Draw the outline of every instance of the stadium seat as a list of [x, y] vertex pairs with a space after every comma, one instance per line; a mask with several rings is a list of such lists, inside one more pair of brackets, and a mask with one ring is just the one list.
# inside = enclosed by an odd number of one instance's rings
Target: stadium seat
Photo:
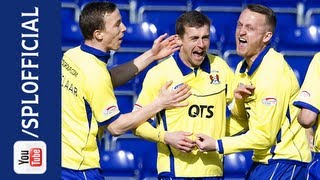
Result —
[[108, 0], [111, 2], [115, 3], [120, 11], [122, 18], [123, 23], [126, 25], [131, 23], [135, 23], [137, 20], [136, 13], [137, 9], [137, 4], [136, 0]]
[[61, 16], [61, 36], [62, 51], [64, 52], [68, 49], [75, 46], [79, 45], [82, 40], [82, 35], [78, 25], [80, 12], [80, 9], [76, 2], [77, 1], [65, 0], [61, 2], [61, 10], [60, 8]]
[[320, 43], [320, 27], [316, 26], [309, 26], [307, 27], [291, 27], [286, 31], [280, 32], [279, 36], [278, 51], [283, 54], [286, 60], [295, 72], [300, 84], [302, 84], [308, 67], [314, 54], [319, 51]]
[[138, 161], [140, 165], [141, 172], [140, 177], [145, 180], [150, 179], [156, 179], [157, 175], [157, 169], [156, 165], [157, 161], [157, 148], [156, 143], [149, 141], [143, 139], [132, 134], [133, 133], [128, 133], [121, 136], [112, 138], [111, 149], [114, 150], [123, 150], [132, 152]]
[[69, 21], [64, 21], [61, 26], [62, 28], [62, 35], [61, 33], [62, 39], [61, 43], [62, 45], [62, 51], [64, 52], [70, 48], [80, 45], [81, 41], [83, 41], [83, 37], [81, 31], [79, 27], [78, 22], [71, 20]]
[[157, 28], [160, 34], [166, 33], [170, 34], [174, 34], [175, 32], [175, 23], [178, 17], [184, 12], [191, 10], [191, 5], [190, 1], [186, 0], [163, 0], [159, 1], [149, 0], [138, 0], [137, 2], [138, 16], [138, 22], [142, 22], [145, 21], [154, 24]]
[[222, 46], [223, 58], [228, 64], [232, 70], [235, 70], [237, 66], [237, 65], [243, 58], [237, 55], [236, 48], [236, 41], [235, 37], [236, 27], [232, 28], [227, 29], [229, 30], [225, 30], [224, 41], [222, 41]]
[[313, 25], [320, 26], [320, 1], [318, 0], [304, 0], [305, 10], [305, 25], [308, 26]]
[[138, 165], [135, 160], [135, 156], [130, 152], [122, 150], [118, 150], [120, 151], [103, 151], [101, 154], [100, 159], [100, 163], [102, 171], [102, 173], [106, 180], [135, 180], [139, 179], [139, 170]]
[[61, 0], [61, 3], [72, 3], [76, 4], [80, 1], [78, 0]]
[[219, 56], [222, 57], [221, 46], [222, 46], [221, 39], [221, 35], [217, 32], [216, 28], [212, 25], [211, 24], [210, 31], [210, 46], [208, 51], [210, 51], [208, 52]]
[[[109, 2], [112, 2], [116, 4], [118, 9], [120, 10], [120, 13], [122, 17], [122, 20], [125, 25], [131, 23], [136, 22], [136, 0], [109, 0]], [[78, 0], [78, 7], [79, 5], [80, 9], [83, 9], [84, 6], [90, 2], [103, 2], [106, 0]]]
[[278, 25], [279, 26], [283, 25], [284, 27], [289, 24], [300, 26], [304, 25], [303, 24], [304, 18], [304, 4], [300, 1], [302, 0], [247, 0], [247, 4], [252, 4], [250, 3], [257, 4], [261, 4], [269, 7], [276, 13]]
[[139, 23], [127, 24], [127, 30], [123, 38], [122, 47], [126, 47], [133, 48], [137, 47], [137, 49], [145, 47], [149, 48], [148, 49], [152, 47], [153, 42], [158, 36], [158, 32], [156, 27], [154, 24], [146, 22], [143, 22]]
[[[131, 86], [135, 86], [135, 84], [134, 82], [130, 82], [128, 83], [122, 87], [117, 88], [115, 89], [115, 93], [117, 101], [121, 114], [128, 113], [132, 111], [133, 109], [134, 103], [135, 103], [137, 98], [137, 94], [135, 89], [127, 90], [122, 89], [127, 87], [125, 86], [128, 84], [129, 84], [128, 87], [131, 83], [133, 85]], [[130, 88], [129, 86], [128, 88]], [[133, 88], [135, 87], [131, 87]]]
[[72, 2], [62, 2], [61, 5], [61, 14], [62, 22], [69, 21], [73, 21], [78, 22], [79, 20], [80, 11], [80, 7], [76, 3]]
[[224, 179], [229, 180], [239, 180], [244, 179], [246, 174], [251, 166], [252, 162], [252, 158], [251, 160], [252, 155], [252, 151], [247, 151], [245, 152], [237, 153], [226, 155], [224, 157]]
[[213, 1], [203, 0], [194, 0], [192, 4], [194, 9], [198, 11], [202, 12], [208, 16], [211, 20], [213, 25], [217, 28], [217, 31], [223, 31], [228, 29], [229, 28], [235, 28], [238, 18], [243, 8], [244, 3], [240, 0], [217, 0]]

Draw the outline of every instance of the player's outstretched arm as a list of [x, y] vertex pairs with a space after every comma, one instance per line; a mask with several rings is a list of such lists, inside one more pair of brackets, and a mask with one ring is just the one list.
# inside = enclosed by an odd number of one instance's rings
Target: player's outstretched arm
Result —
[[152, 117], [157, 113], [163, 109], [177, 107], [183, 107], [188, 105], [188, 103], [183, 101], [188, 98], [191, 94], [190, 87], [185, 84], [176, 89], [172, 90], [169, 88], [173, 81], [169, 81], [161, 89], [159, 95], [153, 102], [146, 106], [145, 106], [138, 110], [126, 114], [122, 114], [117, 120], [108, 125], [107, 129], [112, 135], [117, 136], [122, 134], [131, 129], [135, 128], [140, 125], [144, 122]]
[[172, 35], [166, 39], [167, 35], [168, 34], [164, 34], [160, 36], [154, 41], [152, 48], [133, 60], [123, 64], [116, 66], [113, 68], [109, 70], [111, 75], [112, 81], [114, 87], [117, 87], [124, 84], [128, 81], [134, 77], [140, 72], [146, 68], [151, 63], [156, 60], [160, 60], [170, 55], [176, 51], [180, 48], [180, 45], [176, 35]]

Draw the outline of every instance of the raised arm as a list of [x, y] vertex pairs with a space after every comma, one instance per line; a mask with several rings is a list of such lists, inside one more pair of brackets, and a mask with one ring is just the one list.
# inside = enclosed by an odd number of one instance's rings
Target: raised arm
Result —
[[117, 66], [109, 70], [114, 88], [122, 85], [134, 77], [140, 72], [146, 68], [151, 63], [156, 60], [160, 60], [170, 55], [176, 51], [180, 48], [180, 46], [177, 40], [177, 36], [175, 35], [169, 36], [171, 37], [166, 38], [167, 34], [164, 34], [160, 36], [154, 41], [152, 48], [133, 60], [123, 64]]

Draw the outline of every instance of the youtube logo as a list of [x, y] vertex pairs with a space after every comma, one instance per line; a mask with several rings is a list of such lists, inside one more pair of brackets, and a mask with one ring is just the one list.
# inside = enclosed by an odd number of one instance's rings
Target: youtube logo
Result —
[[43, 174], [46, 170], [46, 144], [42, 141], [17, 141], [14, 145], [14, 171], [18, 174]]

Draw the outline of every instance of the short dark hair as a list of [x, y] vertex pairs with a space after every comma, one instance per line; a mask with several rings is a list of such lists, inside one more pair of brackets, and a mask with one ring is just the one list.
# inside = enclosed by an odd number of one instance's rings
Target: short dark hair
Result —
[[274, 12], [271, 8], [258, 4], [248, 4], [246, 8], [247, 9], [251, 10], [250, 11], [265, 15], [267, 24], [270, 26], [272, 32], [274, 33], [276, 27], [277, 19], [276, 21], [276, 16]]
[[103, 30], [105, 26], [104, 17], [106, 13], [111, 13], [115, 11], [117, 7], [115, 3], [109, 2], [91, 2], [87, 4], [86, 4], [82, 11], [81, 12], [79, 20], [79, 25], [84, 39], [93, 39], [93, 34], [95, 30]]
[[175, 28], [176, 30], [176, 35], [177, 33], [180, 37], [184, 35], [185, 31], [185, 26], [190, 27], [196, 27], [196, 28], [204, 26], [204, 25], [208, 25], [209, 28], [211, 23], [211, 22], [209, 18], [204, 14], [198, 11], [189, 11], [184, 13], [177, 19]]

